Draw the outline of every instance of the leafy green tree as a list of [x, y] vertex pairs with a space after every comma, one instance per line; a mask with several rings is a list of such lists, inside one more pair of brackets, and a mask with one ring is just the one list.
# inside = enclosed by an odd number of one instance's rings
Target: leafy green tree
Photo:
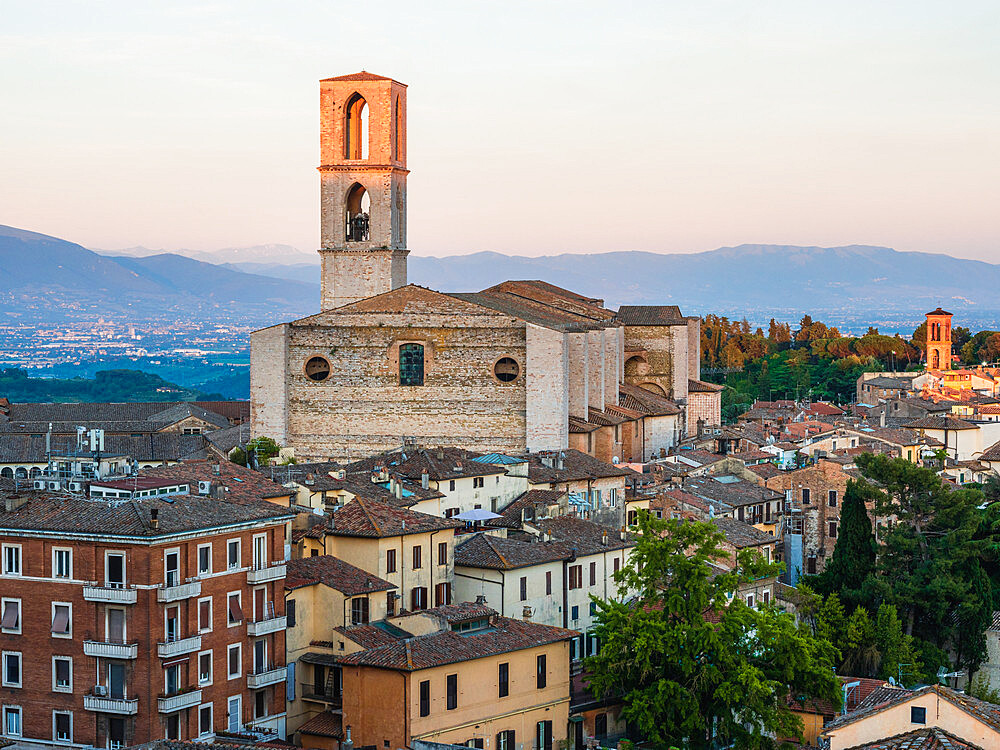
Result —
[[839, 648], [846, 643], [848, 620], [844, 607], [837, 593], [832, 593], [823, 601], [818, 610], [816, 621], [816, 634]]
[[877, 675], [881, 679], [887, 680], [890, 676], [899, 680], [904, 672], [916, 673], [923, 669], [914, 650], [913, 638], [904, 633], [895, 606], [883, 602], [878, 609], [875, 622], [875, 642], [880, 654], [880, 664]]
[[598, 611], [595, 631], [603, 646], [599, 654], [584, 661], [595, 696], [618, 695], [623, 701], [622, 716], [659, 748], [671, 745], [699, 750], [721, 747], [772, 748], [778, 743], [772, 738], [801, 736], [802, 724], [785, 703], [788, 694], [840, 703], [839, 683], [832, 671], [837, 653], [832, 645], [772, 606], [747, 607], [738, 596], [729, 601], [741, 583], [776, 573], [779, 568], [746, 551], [739, 556], [737, 570], [715, 575], [710, 565], [728, 558], [719, 545], [723, 538], [712, 523], [654, 519], [643, 512], [638, 523], [641, 533], [633, 554], [633, 563], [615, 575], [622, 592], [636, 593], [628, 602], [593, 600]]
[[876, 544], [866, 503], [875, 501], [878, 492], [870, 484], [849, 480], [844, 494], [836, 545], [830, 560], [819, 578], [817, 588], [822, 592], [837, 592], [850, 606], [862, 603], [862, 588], [876, 570]]
[[270, 459], [279, 455], [282, 447], [272, 438], [265, 436], [260, 436], [250, 441], [247, 446], [246, 452], [252, 464], [254, 463], [258, 466], [268, 463]]
[[844, 660], [841, 666], [841, 671], [851, 676], [862, 677], [875, 677], [881, 662], [881, 656], [876, 642], [874, 625], [866, 608], [858, 606], [847, 622], [846, 637], [843, 648]]
[[974, 665], [984, 656], [984, 643], [980, 637], [988, 625], [994, 606], [994, 596], [981, 562], [991, 543], [982, 535], [981, 492], [969, 489], [952, 489], [943, 485], [940, 477], [929, 469], [917, 466], [905, 460], [882, 455], [862, 454], [855, 461], [863, 474], [880, 488], [876, 501], [876, 514], [881, 517], [894, 516], [897, 522], [883, 535], [878, 568], [881, 579], [891, 592], [891, 602], [897, 606], [907, 634], [916, 636], [940, 648], [951, 646], [966, 664]]
[[229, 454], [229, 460], [239, 465], [243, 466], [247, 466], [247, 455], [245, 450], [237, 445]]

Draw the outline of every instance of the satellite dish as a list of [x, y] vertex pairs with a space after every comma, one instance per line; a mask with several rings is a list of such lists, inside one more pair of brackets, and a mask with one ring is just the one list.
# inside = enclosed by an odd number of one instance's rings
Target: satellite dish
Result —
[[896, 680], [891, 675], [888, 679], [889, 684], [892, 686], [896, 686]]
[[620, 463], [620, 457], [618, 456], [614, 456], [613, 459], [612, 463], [616, 464]]

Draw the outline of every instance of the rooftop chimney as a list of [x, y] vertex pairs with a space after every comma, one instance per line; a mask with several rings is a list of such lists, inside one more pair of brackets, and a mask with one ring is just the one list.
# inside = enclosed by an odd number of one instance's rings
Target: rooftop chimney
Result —
[[427, 470], [428, 469], [424, 469], [421, 474], [421, 485], [422, 489], [427, 490], [429, 489], [429, 474]]
[[603, 530], [602, 533], [601, 542], [603, 546], [607, 546], [608, 542], [608, 534], [607, 530]]
[[218, 475], [216, 476], [221, 475], [221, 465], [219, 464], [214, 464], [212, 468], [213, 468], [213, 474]]
[[153, 507], [150, 511], [150, 528], [154, 530], [158, 529], [158, 509]]
[[478, 594], [475, 600], [475, 604], [482, 606], [486, 604], [487, 600], [484, 594]]
[[351, 725], [347, 725], [345, 731], [345, 738], [340, 744], [341, 750], [353, 750], [354, 746], [351, 733], [352, 729]]

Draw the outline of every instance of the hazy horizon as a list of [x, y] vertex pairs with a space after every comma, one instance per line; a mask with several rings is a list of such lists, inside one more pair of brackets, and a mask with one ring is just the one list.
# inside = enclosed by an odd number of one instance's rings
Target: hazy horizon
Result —
[[0, 33], [4, 117], [0, 122], [2, 223], [109, 250], [138, 246], [199, 251], [284, 243], [311, 254], [318, 245], [318, 78], [367, 69], [409, 84], [409, 247], [414, 255], [438, 257], [487, 251], [530, 257], [581, 252], [697, 252], [748, 243], [830, 247], [861, 243], [1000, 263], [1000, 184], [1000, 56], [994, 43], [1000, 31], [1000, 5], [987, 1], [806, 4], [784, 0], [753, 6], [733, 1], [557, 4], [367, 3], [228, 1], [143, 5], [116, 0], [80, 5], [44, 1], [4, 3], [4, 28]]

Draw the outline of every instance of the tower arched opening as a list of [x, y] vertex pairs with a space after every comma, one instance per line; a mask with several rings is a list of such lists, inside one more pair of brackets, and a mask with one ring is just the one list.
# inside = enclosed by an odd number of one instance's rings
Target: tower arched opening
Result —
[[345, 218], [345, 238], [347, 242], [358, 242], [367, 241], [370, 236], [370, 197], [366, 189], [359, 183], [355, 183], [348, 191], [345, 202], [346, 213]]
[[344, 143], [346, 159], [365, 160], [369, 158], [369, 110], [366, 100], [359, 94], [355, 92], [348, 100], [345, 110]]

